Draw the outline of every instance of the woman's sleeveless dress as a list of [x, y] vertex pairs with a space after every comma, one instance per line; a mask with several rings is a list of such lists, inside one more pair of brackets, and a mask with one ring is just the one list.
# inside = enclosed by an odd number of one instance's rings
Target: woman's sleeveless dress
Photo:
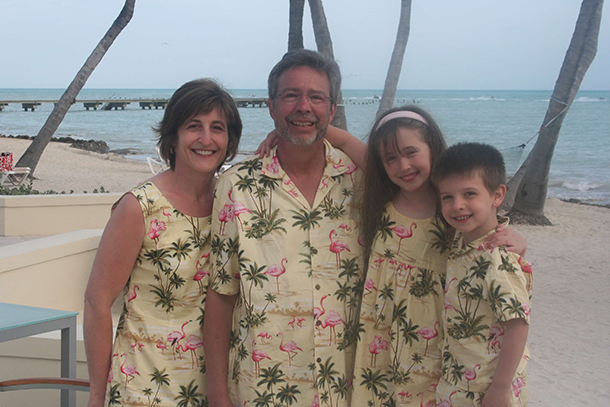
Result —
[[130, 191], [138, 200], [143, 213], [145, 225], [142, 247], [125, 290], [123, 311], [118, 324], [107, 388], [106, 405], [145, 406], [174, 406], [195, 401], [207, 406], [204, 357], [201, 334], [204, 314], [205, 298], [209, 278], [210, 226], [210, 217], [197, 218], [182, 214], [172, 206], [153, 183], [146, 182]]

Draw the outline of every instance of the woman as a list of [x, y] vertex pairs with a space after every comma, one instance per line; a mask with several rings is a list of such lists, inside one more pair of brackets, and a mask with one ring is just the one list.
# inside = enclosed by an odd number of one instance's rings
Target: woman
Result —
[[[156, 130], [161, 157], [169, 163], [170, 169], [159, 174], [125, 194], [113, 207], [113, 212], [102, 237], [94, 263], [85, 296], [84, 330], [90, 381], [90, 407], [117, 404], [126, 405], [175, 406], [181, 399], [196, 398], [202, 403], [206, 401], [205, 371], [201, 332], [208, 279], [209, 234], [216, 172], [223, 163], [235, 156], [241, 134], [242, 124], [235, 103], [229, 94], [213, 81], [201, 79], [186, 83], [175, 92], [168, 104], [162, 121]], [[113, 346], [111, 306], [124, 288], [124, 305]]]

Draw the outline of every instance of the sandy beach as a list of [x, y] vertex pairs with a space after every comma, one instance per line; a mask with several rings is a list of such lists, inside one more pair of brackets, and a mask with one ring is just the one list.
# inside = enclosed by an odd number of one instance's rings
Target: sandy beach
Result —
[[[610, 406], [610, 281], [608, 261], [610, 250], [610, 209], [569, 203], [550, 198], [546, 205], [545, 213], [554, 225], [549, 227], [516, 226], [517, 230], [527, 237], [529, 249], [526, 257], [534, 266], [534, 293], [529, 345], [532, 354], [529, 367], [530, 406]], [[43, 155], [35, 174], [34, 188], [43, 191], [49, 189], [60, 191], [90, 192], [101, 186], [112, 192], [123, 192], [152, 175], [146, 163], [138, 162], [112, 154], [103, 155], [75, 149], [61, 143], [50, 143]], [[30, 141], [0, 138], [0, 151], [13, 151], [16, 161]]]

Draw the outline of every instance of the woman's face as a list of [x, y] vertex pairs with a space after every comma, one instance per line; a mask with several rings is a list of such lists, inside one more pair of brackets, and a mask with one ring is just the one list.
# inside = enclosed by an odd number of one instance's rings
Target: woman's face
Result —
[[176, 146], [174, 146], [176, 154], [176, 168], [183, 168], [193, 171], [204, 173], [214, 173], [220, 164], [224, 161], [226, 157], [229, 138], [228, 133], [228, 126], [223, 113], [217, 109], [215, 109], [208, 113], [201, 113], [187, 120], [178, 130]]

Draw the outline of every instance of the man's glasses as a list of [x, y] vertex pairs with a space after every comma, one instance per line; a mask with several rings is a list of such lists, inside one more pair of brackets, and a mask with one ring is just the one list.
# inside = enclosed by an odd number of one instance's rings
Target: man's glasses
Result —
[[321, 105], [331, 100], [329, 97], [322, 93], [311, 92], [307, 94], [298, 93], [290, 91], [286, 92], [281, 94], [277, 94], [275, 98], [279, 98], [283, 102], [287, 104], [294, 104], [301, 100], [301, 97], [305, 96], [311, 105]]

